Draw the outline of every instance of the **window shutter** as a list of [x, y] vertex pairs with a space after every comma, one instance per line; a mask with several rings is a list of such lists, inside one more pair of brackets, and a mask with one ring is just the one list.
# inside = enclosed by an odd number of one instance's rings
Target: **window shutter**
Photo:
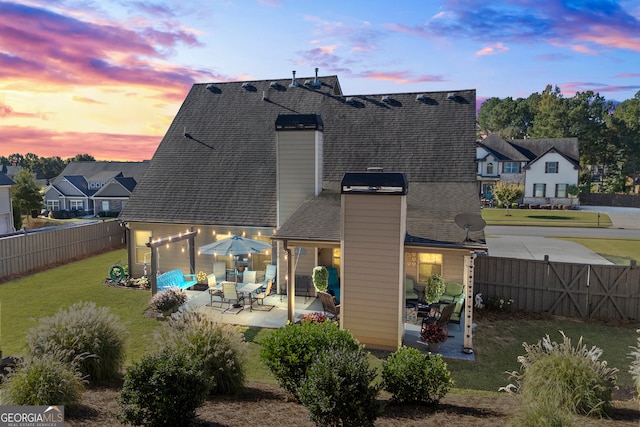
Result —
[[545, 184], [547, 183], [543, 184], [543, 197], [547, 197], [546, 194], [546, 188], [547, 184]]

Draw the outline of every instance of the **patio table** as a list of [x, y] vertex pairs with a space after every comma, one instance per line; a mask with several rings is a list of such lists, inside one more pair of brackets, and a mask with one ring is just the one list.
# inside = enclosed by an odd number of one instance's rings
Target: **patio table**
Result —
[[[258, 289], [263, 286], [261, 283], [245, 283], [239, 282], [235, 285], [237, 285], [237, 292], [246, 294], [249, 298], [250, 302], [250, 311], [252, 311], [252, 307], [253, 301], [251, 294]], [[215, 289], [222, 290], [222, 283], [218, 283], [211, 288]]]

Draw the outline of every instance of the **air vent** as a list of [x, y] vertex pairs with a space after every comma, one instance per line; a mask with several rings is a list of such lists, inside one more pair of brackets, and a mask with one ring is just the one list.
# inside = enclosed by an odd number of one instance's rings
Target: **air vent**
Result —
[[271, 88], [276, 88], [276, 90], [279, 86], [279, 83], [277, 82], [271, 82], [270, 85]]
[[206, 89], [211, 92], [214, 93], [218, 94], [221, 93], [221, 90], [213, 84], [207, 84]]
[[349, 104], [353, 104], [355, 103], [355, 99], [352, 97], [346, 97], [345, 100], [345, 102]]
[[447, 98], [451, 100], [456, 100], [457, 98], [457, 94], [456, 94], [452, 92], [451, 92], [447, 94]]
[[367, 167], [367, 172], [372, 173], [382, 173], [383, 171], [383, 167]]
[[392, 99], [390, 96], [383, 96], [381, 100], [386, 103], [391, 103]]
[[305, 85], [313, 88], [320, 88], [322, 85], [318, 78], [318, 69], [316, 66], [315, 71], [315, 79], [311, 80], [307, 80], [305, 81]]
[[426, 95], [422, 94], [418, 94], [416, 97], [416, 101], [418, 101], [422, 102], [426, 101], [427, 98]]
[[299, 85], [299, 84], [296, 80], [295, 74], [296, 75], [296, 70], [292, 71], [292, 80], [289, 86], [290, 87], [298, 87]]

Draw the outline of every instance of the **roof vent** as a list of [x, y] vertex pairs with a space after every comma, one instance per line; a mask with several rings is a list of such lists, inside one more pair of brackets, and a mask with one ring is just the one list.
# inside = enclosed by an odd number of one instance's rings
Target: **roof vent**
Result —
[[297, 82], [295, 77], [296, 73], [295, 69], [293, 72], [292, 70], [292, 80], [289, 86], [290, 87], [297, 87], [299, 86], [298, 82]]
[[422, 102], [426, 101], [427, 98], [426, 95], [422, 94], [418, 94], [416, 97], [416, 101], [418, 101]]
[[383, 167], [367, 167], [367, 172], [372, 173], [382, 173], [383, 171]]
[[274, 81], [275, 82], [271, 82], [270, 85], [271, 88], [277, 88], [279, 87], [279, 83]]
[[355, 101], [353, 97], [346, 97], [345, 100], [345, 102], [351, 104], [355, 103]]
[[447, 94], [447, 98], [451, 100], [456, 100], [457, 98], [457, 94], [456, 94], [452, 92], [451, 92]]
[[315, 76], [314, 80], [309, 80], [305, 82], [305, 84], [313, 88], [319, 88], [321, 87], [321, 83], [318, 78], [318, 70], [319, 70], [316, 66], [315, 71]]
[[382, 98], [382, 102], [389, 103], [392, 101], [391, 97], [389, 96], [383, 96]]
[[219, 94], [220, 92], [221, 94], [221, 90], [213, 84], [207, 84], [206, 89], [213, 93]]
[[242, 88], [246, 90], [251, 92], [255, 92], [256, 90], [255, 86], [251, 85], [253, 84], [246, 82], [242, 84]]

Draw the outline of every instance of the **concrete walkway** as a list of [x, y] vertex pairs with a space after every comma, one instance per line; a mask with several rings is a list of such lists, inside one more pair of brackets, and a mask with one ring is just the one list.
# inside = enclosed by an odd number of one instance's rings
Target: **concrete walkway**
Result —
[[612, 228], [621, 229], [631, 229], [640, 230], [640, 209], [636, 208], [618, 207], [588, 206], [581, 206], [579, 210], [595, 212], [600, 212], [608, 215], [612, 222]]

